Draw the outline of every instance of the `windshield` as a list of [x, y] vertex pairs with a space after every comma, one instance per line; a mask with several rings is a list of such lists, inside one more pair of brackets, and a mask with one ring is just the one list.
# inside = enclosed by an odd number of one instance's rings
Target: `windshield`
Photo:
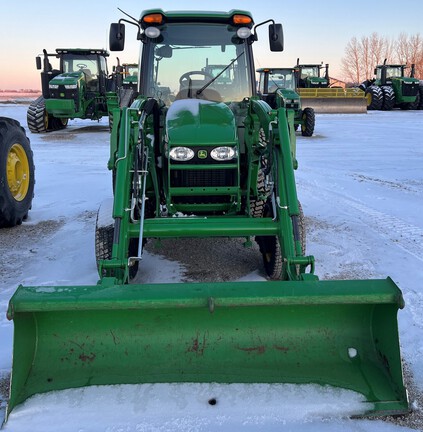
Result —
[[309, 77], [319, 77], [320, 75], [319, 73], [320, 71], [318, 66], [306, 66], [308, 67], [303, 67], [301, 70], [301, 78], [303, 79]]
[[[400, 66], [394, 66], [396, 67], [391, 66], [386, 68], [386, 76], [387, 78], [396, 77], [401, 77], [403, 76], [402, 67]], [[378, 68], [377, 71], [377, 78], [380, 79], [381, 79], [382, 68]]]
[[87, 76], [99, 75], [98, 69], [97, 56], [95, 55], [84, 55], [66, 54], [63, 55], [62, 64], [63, 72], [75, 72], [80, 71], [84, 72]]
[[[219, 95], [212, 100], [231, 101], [240, 101], [252, 95], [252, 84], [248, 70], [253, 70], [249, 63], [249, 58], [245, 42], [237, 37], [234, 29], [228, 25], [216, 24], [170, 24], [161, 31], [160, 42], [155, 42], [149, 39], [148, 44], [144, 45], [142, 83], [143, 91], [150, 97], [159, 97], [169, 104], [175, 99], [192, 97], [193, 92], [199, 92], [207, 98], [208, 94]], [[224, 71], [214, 82], [209, 83], [223, 71]]]
[[295, 83], [295, 79], [294, 74], [292, 70], [285, 71], [280, 71], [269, 74], [268, 85], [268, 92], [273, 93], [279, 88], [289, 89], [294, 90], [296, 86]]

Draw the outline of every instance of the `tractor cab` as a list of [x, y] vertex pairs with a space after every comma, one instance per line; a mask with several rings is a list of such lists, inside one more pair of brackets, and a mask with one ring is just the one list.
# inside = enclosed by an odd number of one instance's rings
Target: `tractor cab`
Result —
[[[329, 84], [328, 63], [324, 66], [321, 64], [299, 64], [297, 61], [295, 68], [297, 75], [297, 88], [329, 88]], [[321, 74], [321, 69], [325, 69], [324, 75]]]

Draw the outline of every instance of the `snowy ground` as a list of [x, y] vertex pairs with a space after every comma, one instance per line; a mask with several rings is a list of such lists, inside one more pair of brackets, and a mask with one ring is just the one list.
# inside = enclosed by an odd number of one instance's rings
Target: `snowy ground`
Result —
[[[300, 166], [296, 174], [299, 194], [307, 221], [307, 253], [316, 256], [316, 273], [323, 279], [355, 279], [392, 277], [402, 290], [406, 301], [406, 308], [398, 314], [402, 353], [410, 372], [407, 381], [412, 393], [413, 414], [395, 423], [379, 420], [350, 420], [348, 416], [360, 411], [360, 395], [336, 389], [307, 386], [175, 385], [113, 386], [76, 389], [35, 396], [14, 410], [4, 429], [11, 432], [90, 431], [277, 431], [364, 431], [389, 432], [422, 429], [423, 349], [423, 285], [423, 120], [423, 111], [372, 112], [365, 115], [318, 115], [315, 135], [311, 138], [299, 137], [297, 151]], [[94, 257], [94, 227], [97, 208], [104, 199], [111, 196], [111, 179], [106, 167], [109, 149], [107, 120], [99, 122], [73, 121], [66, 130], [42, 135], [28, 133], [34, 153], [36, 172], [35, 197], [28, 221], [18, 228], [0, 230], [0, 370], [3, 392], [11, 364], [13, 327], [5, 318], [7, 302], [18, 285], [61, 285], [96, 284], [97, 278]], [[165, 257], [158, 255], [166, 252], [151, 248], [143, 264], [140, 282], [242, 278], [246, 280], [264, 278], [256, 249], [246, 250], [237, 244], [213, 242], [206, 247], [199, 241], [175, 248]], [[0, 115], [14, 117], [26, 126], [26, 105], [0, 104]], [[210, 258], [217, 256], [217, 271], [210, 271]], [[236, 263], [228, 264], [225, 254], [238, 257]], [[214, 405], [208, 403], [212, 397], [218, 402]], [[3, 415], [6, 397], [3, 393]]]

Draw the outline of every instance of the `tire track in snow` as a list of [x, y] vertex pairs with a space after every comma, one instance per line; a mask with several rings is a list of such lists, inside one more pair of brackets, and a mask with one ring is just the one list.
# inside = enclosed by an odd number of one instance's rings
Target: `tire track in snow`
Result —
[[423, 229], [407, 223], [400, 219], [394, 216], [388, 215], [358, 202], [349, 199], [344, 198], [340, 199], [349, 206], [371, 217], [364, 219], [364, 222], [371, 228], [388, 239], [399, 247], [419, 260], [423, 262]]
[[[403, 250], [419, 260], [423, 262], [423, 229], [411, 224], [407, 223], [401, 219], [396, 217], [371, 208], [356, 200], [354, 198], [348, 197], [332, 189], [319, 186], [319, 193], [323, 201], [331, 201], [335, 195], [337, 201], [341, 206], [352, 208], [367, 216], [360, 219], [374, 231], [390, 241]], [[307, 181], [302, 180], [300, 184], [302, 189], [306, 189], [310, 191], [314, 189], [314, 184]]]

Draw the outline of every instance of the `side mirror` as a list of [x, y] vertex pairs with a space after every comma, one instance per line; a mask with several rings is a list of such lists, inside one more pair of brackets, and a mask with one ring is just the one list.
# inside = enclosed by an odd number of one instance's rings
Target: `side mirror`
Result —
[[112, 23], [110, 26], [109, 39], [109, 43], [110, 51], [123, 51], [125, 43], [125, 25], [120, 23]]
[[173, 54], [173, 52], [172, 47], [171, 47], [168, 45], [164, 45], [159, 48], [155, 51], [156, 56], [163, 58], [171, 58]]
[[36, 59], [36, 66], [37, 70], [41, 70], [42, 68], [42, 61], [40, 56], [37, 56]]
[[283, 34], [282, 24], [270, 24], [269, 27], [269, 38], [270, 50], [273, 51], [283, 51], [284, 47], [284, 43]]

